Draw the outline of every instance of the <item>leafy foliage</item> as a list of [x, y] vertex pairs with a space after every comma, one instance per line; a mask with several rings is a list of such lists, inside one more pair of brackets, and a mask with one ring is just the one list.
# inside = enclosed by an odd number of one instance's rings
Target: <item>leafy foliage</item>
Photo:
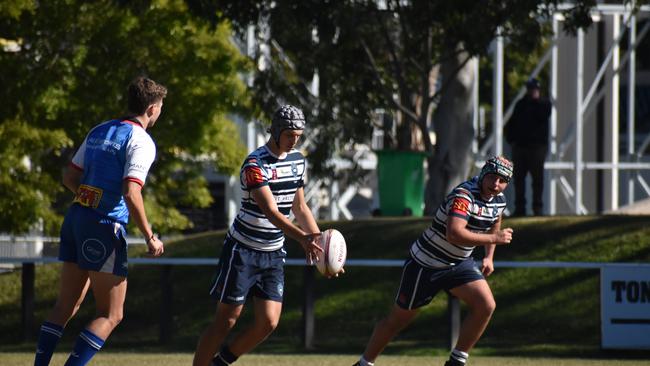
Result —
[[245, 153], [236, 127], [228, 117], [232, 114], [249, 115], [251, 106], [241, 77], [251, 66], [231, 41], [231, 29], [228, 22], [211, 23], [188, 12], [186, 4], [181, 0], [121, 2], [105, 1], [55, 0], [38, 2], [12, 1], [0, 6], [0, 36], [4, 41], [4, 52], [0, 52], [0, 98], [4, 101], [0, 113], [0, 144], [3, 156], [0, 201], [0, 231], [22, 232], [38, 218], [44, 218], [47, 227], [53, 230], [57, 222], [54, 218], [67, 203], [69, 194], [59, 195], [64, 190], [57, 185], [61, 170], [91, 127], [105, 120], [123, 116], [126, 108], [125, 92], [128, 81], [142, 73], [167, 86], [169, 91], [159, 123], [149, 132], [157, 143], [158, 157], [152, 168], [145, 190], [145, 199], [155, 229], [164, 231], [182, 229], [192, 224], [173, 207], [179, 203], [202, 207], [212, 202], [201, 173], [205, 163], [192, 157], [208, 157], [222, 173], [235, 173]]
[[[191, 10], [212, 20], [227, 19], [233, 22], [239, 34], [244, 35], [250, 25], [258, 25], [259, 41], [269, 46], [255, 57], [267, 59], [266, 67], [255, 75], [256, 97], [266, 111], [272, 111], [280, 99], [306, 106], [312, 112], [311, 119], [319, 130], [311, 158], [317, 173], [326, 173], [325, 161], [336, 151], [333, 142], [337, 138], [342, 144], [369, 141], [375, 111], [381, 108], [394, 114], [399, 125], [393, 147], [400, 149], [422, 149], [433, 152], [434, 146], [428, 139], [428, 132], [431, 127], [429, 108], [434, 108], [448, 80], [439, 78], [434, 74], [436, 66], [463, 51], [468, 57], [486, 55], [495, 36], [499, 33], [508, 39], [509, 46], [524, 53], [534, 50], [547, 30], [543, 25], [559, 2], [553, 0], [523, 1], [509, 0], [477, 1], [303, 1], [299, 2], [279, 0], [270, 1], [187, 0]], [[590, 25], [590, 18], [584, 16], [595, 5], [593, 0], [578, 1], [575, 7], [566, 11], [570, 27], [584, 27]], [[317, 99], [310, 94], [308, 84], [316, 72], [321, 82]], [[420, 142], [413, 140], [413, 128], [420, 130]]]

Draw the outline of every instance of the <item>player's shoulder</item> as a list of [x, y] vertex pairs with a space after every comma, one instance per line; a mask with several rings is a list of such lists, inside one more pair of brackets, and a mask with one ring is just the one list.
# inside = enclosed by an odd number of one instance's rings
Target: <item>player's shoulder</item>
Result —
[[107, 120], [97, 124], [90, 129], [87, 135], [91, 135], [95, 134], [100, 133], [108, 128], [111, 128], [114, 124], [119, 123], [119, 121], [114, 119], [110, 119], [112, 120]]
[[469, 197], [467, 198], [473, 199], [474, 195], [478, 192], [480, 192], [478, 182], [478, 177], [474, 177], [468, 180], [461, 183], [452, 190], [452, 193], [458, 195], [465, 195]]
[[265, 148], [262, 146], [247, 155], [242, 165], [242, 168], [254, 165], [258, 166], [262, 166], [269, 155]]

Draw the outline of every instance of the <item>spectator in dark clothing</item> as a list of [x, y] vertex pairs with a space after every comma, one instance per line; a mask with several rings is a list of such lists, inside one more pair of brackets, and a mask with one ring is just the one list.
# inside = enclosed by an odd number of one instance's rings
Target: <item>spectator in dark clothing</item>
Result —
[[532, 78], [526, 83], [527, 91], [526, 95], [517, 102], [511, 120], [505, 126], [504, 133], [506, 140], [512, 147], [512, 153], [514, 169], [515, 207], [514, 216], [526, 216], [526, 208], [525, 179], [529, 172], [532, 179], [532, 208], [534, 215], [543, 215], [544, 164], [548, 150], [549, 120], [551, 112], [551, 103], [546, 99], [541, 97], [539, 80]]

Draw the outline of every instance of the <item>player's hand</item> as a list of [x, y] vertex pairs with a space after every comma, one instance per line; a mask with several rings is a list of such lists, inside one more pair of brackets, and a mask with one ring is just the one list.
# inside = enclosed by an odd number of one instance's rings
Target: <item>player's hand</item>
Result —
[[495, 233], [495, 244], [509, 244], [512, 240], [513, 233], [513, 229], [511, 228], [504, 228], [506, 229], [502, 229]]
[[302, 247], [305, 252], [307, 262], [311, 265], [315, 264], [319, 259], [319, 255], [324, 251], [319, 245], [320, 241], [321, 233], [315, 233], [313, 234], [307, 234], [301, 238], [300, 243]]
[[494, 271], [494, 267], [493, 260], [489, 258], [483, 258], [482, 262], [481, 271], [484, 276], [487, 277], [493, 273]]
[[164, 252], [164, 245], [162, 241], [157, 237], [154, 235], [146, 242], [148, 249], [148, 254], [149, 254], [155, 257], [161, 256]]

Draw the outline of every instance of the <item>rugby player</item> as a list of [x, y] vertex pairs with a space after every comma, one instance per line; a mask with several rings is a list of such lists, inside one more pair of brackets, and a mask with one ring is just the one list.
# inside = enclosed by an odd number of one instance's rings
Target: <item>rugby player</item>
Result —
[[[267, 143], [253, 152], [244, 160], [240, 173], [240, 179], [243, 195], [240, 210], [225, 238], [215, 279], [210, 289], [210, 294], [217, 302], [216, 312], [213, 320], [200, 337], [193, 362], [193, 366], [230, 365], [269, 336], [278, 324], [282, 307], [284, 279], [283, 267], [286, 256], [284, 248], [285, 235], [295, 239], [302, 247], [309, 262], [315, 262], [323, 249], [319, 246], [320, 231], [305, 200], [303, 187], [307, 168], [305, 158], [295, 147], [302, 135], [305, 127], [305, 119], [302, 110], [290, 105], [284, 105], [275, 112], [269, 131], [271, 135]], [[253, 297], [254, 322], [226, 345], [223, 341], [235, 326], [248, 296]], [[292, 211], [299, 226], [292, 223], [289, 218]]]
[[[503, 193], [512, 177], [513, 164], [504, 157], [492, 157], [486, 161], [479, 175], [455, 187], [439, 207], [429, 228], [411, 245], [409, 258], [405, 262], [399, 287], [393, 308], [386, 318], [378, 322], [362, 356], [354, 366], [372, 366], [389, 341], [408, 325], [417, 314], [419, 309], [428, 304], [441, 289], [467, 303], [469, 313], [461, 325], [458, 340], [445, 366], [465, 366], [471, 350], [484, 331], [496, 306], [491, 290], [485, 278], [494, 271], [493, 259], [496, 245], [511, 243], [513, 230], [509, 228], [501, 229], [501, 218], [507, 202]], [[475, 246], [484, 246], [486, 254], [480, 265], [471, 256]]]
[[48, 365], [53, 353], [66, 325], [78, 310], [89, 288], [91, 288], [96, 302], [96, 316], [80, 334], [65, 366], [85, 365], [101, 349], [109, 335], [122, 319], [127, 286], [127, 247], [125, 227], [131, 215], [145, 239], [150, 254], [157, 257], [163, 253], [163, 244], [153, 233], [146, 216], [141, 191], [156, 153], [156, 146], [146, 130], [154, 126], [159, 117], [167, 91], [165, 87], [148, 78], [138, 76], [128, 87], [128, 108], [131, 115], [101, 123], [90, 130], [82, 144], [73, 157], [63, 176], [63, 184], [75, 194], [73, 203], [66, 214], [61, 230], [59, 258], [63, 263], [60, 278], [60, 287], [57, 302], [40, 329], [34, 366]]

